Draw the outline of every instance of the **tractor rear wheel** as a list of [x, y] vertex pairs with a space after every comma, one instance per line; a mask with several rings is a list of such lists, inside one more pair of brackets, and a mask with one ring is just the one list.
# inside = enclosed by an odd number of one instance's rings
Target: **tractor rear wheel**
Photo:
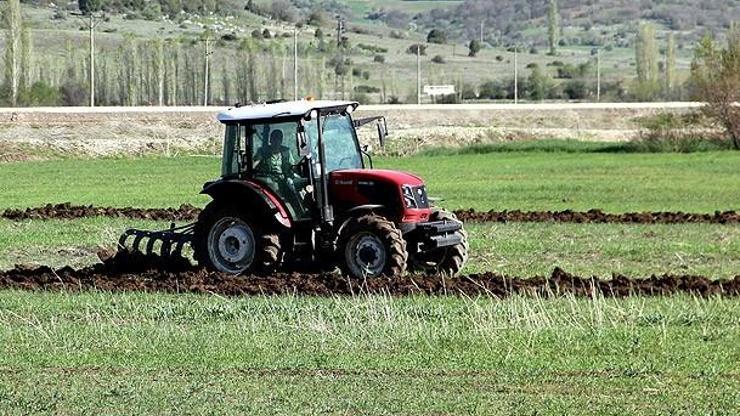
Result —
[[340, 234], [338, 248], [341, 258], [339, 262], [341, 270], [346, 274], [356, 278], [387, 276], [400, 276], [405, 274], [408, 257], [405, 241], [401, 232], [394, 223], [381, 216], [374, 214], [370, 214], [351, 219]]
[[[412, 271], [422, 273], [434, 275], [443, 275], [451, 277], [457, 275], [461, 270], [467, 261], [469, 253], [469, 246], [467, 238], [467, 232], [462, 228], [456, 232], [462, 237], [461, 243], [455, 245], [413, 255], [410, 261], [410, 267]], [[443, 210], [433, 211], [429, 221], [439, 221], [443, 220], [454, 221], [459, 221], [454, 213]]]
[[209, 204], [200, 214], [194, 230], [193, 242], [194, 256], [199, 265], [203, 266], [210, 270], [233, 274], [245, 274], [256, 271], [271, 271], [279, 265], [282, 255], [278, 234], [266, 233], [250, 216], [230, 205], [220, 204], [214, 201]]

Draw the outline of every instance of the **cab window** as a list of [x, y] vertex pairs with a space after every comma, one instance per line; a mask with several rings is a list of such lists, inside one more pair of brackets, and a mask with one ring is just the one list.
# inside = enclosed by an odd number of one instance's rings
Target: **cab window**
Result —
[[[325, 148], [325, 163], [327, 173], [337, 170], [344, 169], [358, 169], [363, 167], [362, 158], [358, 146], [354, 128], [350, 117], [345, 115], [331, 115], [326, 117], [322, 120], [324, 144]], [[306, 124], [306, 130], [311, 139], [312, 149], [312, 155], [314, 160], [318, 160], [318, 133], [316, 119]]]

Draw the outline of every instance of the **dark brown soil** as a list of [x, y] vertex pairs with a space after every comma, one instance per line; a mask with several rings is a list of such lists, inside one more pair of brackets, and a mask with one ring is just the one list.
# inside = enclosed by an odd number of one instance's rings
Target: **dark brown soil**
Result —
[[73, 219], [98, 216], [116, 218], [180, 221], [190, 221], [196, 219], [201, 209], [185, 203], [178, 208], [132, 208], [96, 207], [91, 205], [83, 206], [73, 205], [69, 203], [62, 204], [50, 204], [40, 207], [22, 209], [7, 209], [2, 213], [2, 217], [11, 220], [42, 219]]
[[230, 296], [290, 294], [323, 296], [379, 293], [401, 296], [413, 294], [483, 296], [505, 297], [514, 294], [549, 296], [568, 294], [588, 297], [598, 294], [611, 297], [620, 297], [638, 295], [667, 295], [677, 293], [687, 293], [703, 296], [717, 295], [730, 296], [740, 295], [740, 274], [731, 280], [712, 280], [701, 276], [679, 275], [662, 275], [639, 279], [618, 275], [609, 280], [603, 280], [575, 276], [557, 268], [548, 277], [521, 278], [504, 276], [494, 273], [474, 274], [456, 278], [445, 278], [434, 276], [415, 276], [353, 280], [334, 273], [317, 274], [287, 273], [264, 276], [248, 276], [236, 277], [195, 268], [184, 260], [163, 262], [160, 257], [122, 252], [108, 258], [101, 263], [82, 269], [63, 268], [54, 270], [48, 267], [33, 268], [18, 266], [10, 271], [0, 272], [0, 289], [53, 290], [99, 290], [116, 292], [125, 291], [211, 293]]
[[616, 214], [608, 213], [595, 209], [584, 212], [578, 212], [569, 210], [561, 211], [519, 211], [521, 210], [479, 212], [472, 209], [454, 212], [463, 221], [490, 222], [556, 222], [579, 223], [631, 223], [650, 224], [657, 223], [668, 224], [691, 223], [717, 223], [721, 224], [740, 223], [740, 212], [734, 211], [716, 212], [712, 214], [708, 214], [677, 212], [643, 212]]
[[[481, 212], [470, 209], [454, 211], [458, 218], [464, 221], [483, 222], [557, 222], [580, 223], [638, 223], [645, 224], [660, 223], [667, 224], [690, 223], [704, 223], [735, 224], [740, 223], [740, 211], [718, 211], [712, 214], [676, 212], [646, 212], [614, 214], [595, 209], [584, 212], [578, 212], [569, 210], [561, 211], [495, 211]], [[0, 215], [6, 219], [15, 220], [38, 219], [72, 219], [97, 216], [119, 218], [146, 219], [168, 221], [195, 221], [201, 209], [185, 203], [178, 208], [125, 208], [82, 206], [65, 203], [56, 205], [48, 204], [42, 207], [19, 209], [7, 209]]]

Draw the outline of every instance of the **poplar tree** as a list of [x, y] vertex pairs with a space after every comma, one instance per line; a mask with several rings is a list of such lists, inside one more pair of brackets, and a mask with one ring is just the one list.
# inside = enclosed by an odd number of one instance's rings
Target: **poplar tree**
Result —
[[676, 53], [675, 38], [673, 33], [669, 33], [667, 41], [665, 67], [665, 88], [666, 96], [671, 97], [674, 89], [676, 64]]
[[28, 90], [32, 82], [32, 37], [29, 28], [24, 24], [21, 33], [21, 46], [20, 75], [19, 90]]
[[21, 74], [22, 46], [22, 20], [20, 4], [20, 0], [9, 0], [3, 14], [4, 25], [6, 30], [6, 37], [5, 78], [10, 94], [10, 102], [12, 106], [16, 106], [18, 102], [18, 98]]
[[157, 97], [157, 101], [159, 106], [164, 106], [165, 74], [164, 45], [162, 39], [157, 39], [155, 42], [154, 49], [155, 55], [154, 64], [156, 75]]
[[642, 23], [639, 28], [635, 46], [636, 60], [637, 84], [638, 89], [637, 94], [639, 99], [652, 99], [658, 87], [658, 53], [655, 36], [655, 29], [650, 23]]
[[557, 52], [557, 46], [558, 46], [560, 30], [559, 25], [559, 19], [560, 21], [557, 0], [549, 0], [548, 17], [548, 38], [550, 50], [550, 55], [555, 55]]

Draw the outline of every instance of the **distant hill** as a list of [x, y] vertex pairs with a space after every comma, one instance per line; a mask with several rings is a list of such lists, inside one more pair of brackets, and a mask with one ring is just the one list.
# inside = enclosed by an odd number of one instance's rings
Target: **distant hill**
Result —
[[[696, 38], [706, 31], [717, 32], [726, 30], [733, 20], [740, 20], [740, 1], [733, 0], [567, 0], [559, 0], [558, 3], [563, 27], [577, 27], [589, 30], [595, 27], [614, 27], [623, 26], [632, 27], [640, 20], [651, 20], [670, 30], [679, 32], [685, 37]], [[538, 28], [544, 29], [549, 0], [465, 0], [462, 4], [446, 9], [435, 9], [415, 16], [415, 22], [427, 28], [435, 27], [447, 30], [451, 36], [468, 39], [479, 36], [481, 21], [485, 24], [489, 41], [510, 42], [514, 40], [544, 41]]]

